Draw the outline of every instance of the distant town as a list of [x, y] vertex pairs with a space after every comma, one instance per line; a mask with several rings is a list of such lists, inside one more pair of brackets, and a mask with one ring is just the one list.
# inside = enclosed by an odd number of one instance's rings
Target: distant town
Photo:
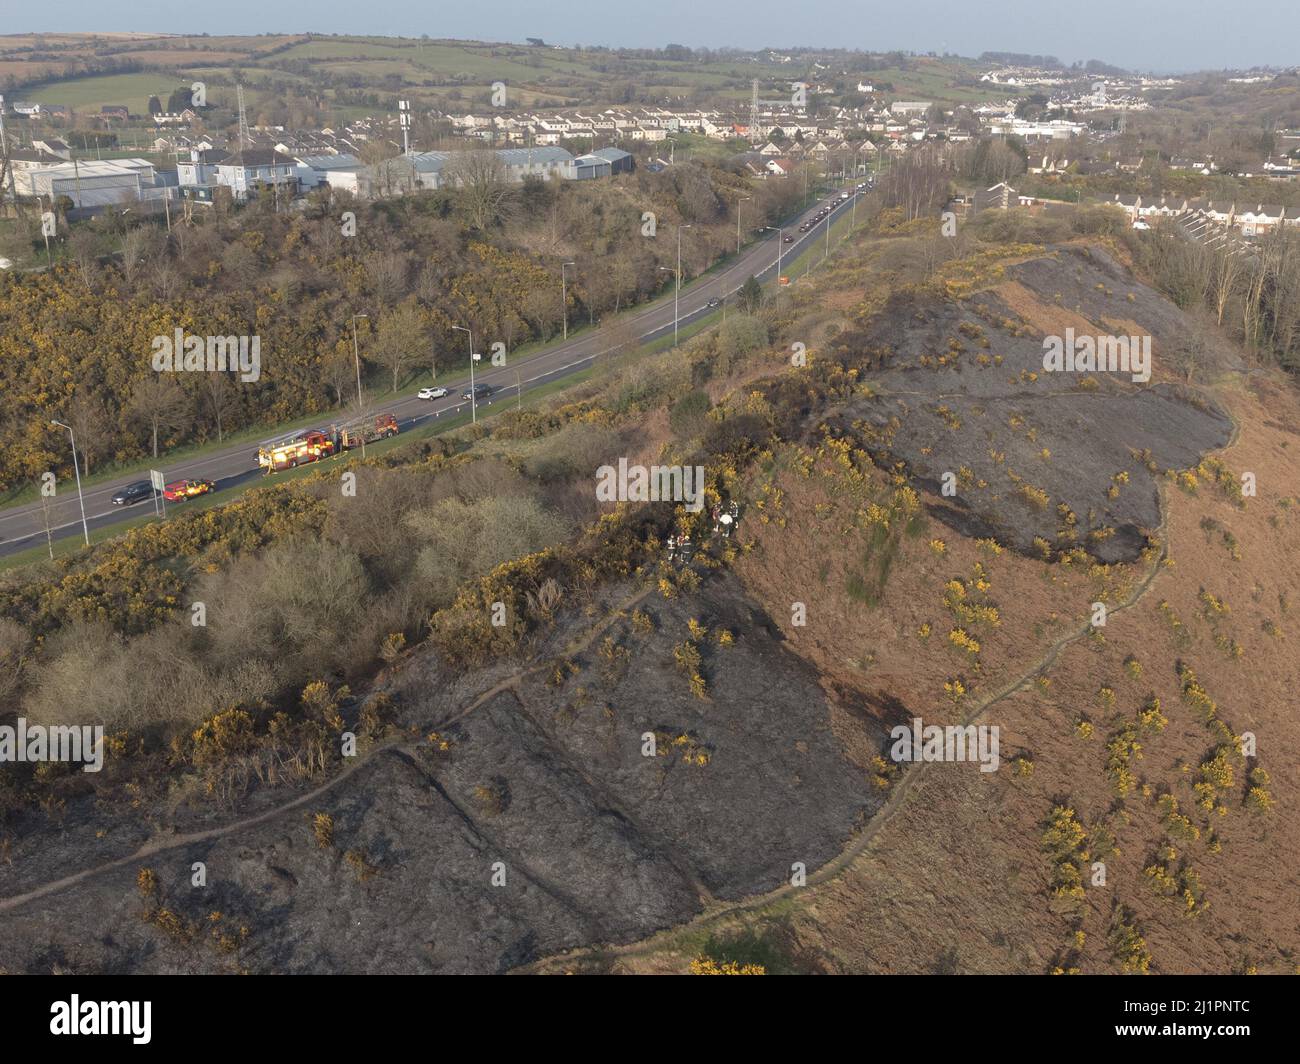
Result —
[[[392, 113], [375, 113], [333, 126], [298, 128], [248, 122], [239, 85], [233, 129], [206, 121], [206, 86], [182, 86], [166, 100], [151, 95], [145, 115], [113, 103], [88, 114], [32, 97], [7, 101], [5, 195], [60, 206], [74, 218], [129, 205], [160, 211], [181, 204], [209, 205], [226, 194], [236, 203], [264, 193], [287, 208], [316, 189], [330, 189], [368, 200], [457, 186], [467, 153], [490, 152], [502, 182], [599, 180], [642, 167], [652, 173], [689, 159], [695, 137], [718, 145], [708, 155], [755, 178], [780, 180], [811, 171], [845, 180], [880, 171], [910, 152], [925, 150], [942, 158], [983, 138], [1014, 143], [1025, 155], [1024, 174], [1040, 176], [1132, 176], [1153, 165], [1153, 152], [1133, 149], [1128, 124], [1151, 110], [1151, 95], [1179, 88], [1182, 79], [1080, 72], [1051, 66], [1001, 65], [979, 75], [982, 88], [1009, 91], [1007, 98], [957, 107], [928, 99], [898, 98], [885, 84], [830, 75], [790, 83], [753, 80], [749, 107], [619, 106], [534, 109], [492, 106], [462, 110], [413, 110], [410, 100], [398, 99]], [[1117, 193], [1094, 198], [1123, 210], [1138, 229], [1160, 216], [1253, 238], [1284, 225], [1300, 225], [1300, 209], [1278, 203]], [[1222, 158], [1212, 151], [1154, 154], [1154, 164], [1170, 172], [1288, 182], [1300, 178], [1300, 129], [1277, 129], [1266, 148]], [[1025, 193], [1002, 181], [957, 203], [1051, 208], [1051, 192]], [[1255, 73], [1227, 79], [1237, 86], [1265, 84], [1279, 74]], [[421, 147], [410, 131], [417, 121], [436, 149]], [[61, 132], [82, 129], [79, 151]], [[85, 128], [103, 131], [103, 139], [85, 136]], [[791, 62], [792, 56], [768, 55], [769, 61]], [[103, 159], [103, 144], [119, 149]]]

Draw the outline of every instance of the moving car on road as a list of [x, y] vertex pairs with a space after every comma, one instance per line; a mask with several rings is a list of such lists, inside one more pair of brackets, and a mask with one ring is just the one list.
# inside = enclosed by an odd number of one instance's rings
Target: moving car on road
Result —
[[706, 308], [713, 309], [720, 307], [722, 304], [722, 299], [715, 297], [707, 301]]
[[126, 486], [112, 496], [111, 501], [113, 505], [124, 506], [133, 505], [154, 496], [154, 490], [150, 481], [137, 481]]
[[489, 397], [494, 393], [495, 389], [490, 386], [483, 384], [478, 384], [472, 390], [466, 389], [461, 395], [461, 400], [472, 400], [479, 401]]
[[167, 501], [180, 502], [213, 491], [215, 486], [211, 480], [203, 479], [183, 479], [166, 485], [163, 492], [163, 496]]
[[424, 400], [432, 400], [446, 397], [449, 393], [448, 389], [444, 387], [426, 387], [420, 389], [417, 394], [417, 399]]

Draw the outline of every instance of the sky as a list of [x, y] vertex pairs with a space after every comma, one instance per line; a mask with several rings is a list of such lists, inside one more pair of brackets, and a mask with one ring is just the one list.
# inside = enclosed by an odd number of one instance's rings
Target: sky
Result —
[[647, 47], [676, 43], [696, 47], [832, 46], [868, 50], [949, 51], [972, 57], [986, 50], [1053, 55], [1066, 63], [1093, 58], [1134, 70], [1165, 72], [1300, 64], [1300, 2], [1293, 0], [1085, 0], [641, 0], [487, 0], [469, 5], [435, 0], [314, 0], [309, 4], [268, 4], [263, 0], [224, 0], [215, 4], [178, 4], [173, 0], [63, 0], [57, 5], [26, 4], [2, 17], [0, 32], [133, 30], [152, 32], [239, 34], [302, 32], [398, 35], [522, 42], [525, 37], [541, 37], [549, 43]]

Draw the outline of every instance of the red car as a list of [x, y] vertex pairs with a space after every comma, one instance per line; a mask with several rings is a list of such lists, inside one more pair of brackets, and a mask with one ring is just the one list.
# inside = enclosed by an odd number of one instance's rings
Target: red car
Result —
[[210, 492], [215, 489], [212, 481], [204, 479], [186, 479], [167, 484], [162, 494], [167, 501], [176, 502], [184, 501], [190, 498]]

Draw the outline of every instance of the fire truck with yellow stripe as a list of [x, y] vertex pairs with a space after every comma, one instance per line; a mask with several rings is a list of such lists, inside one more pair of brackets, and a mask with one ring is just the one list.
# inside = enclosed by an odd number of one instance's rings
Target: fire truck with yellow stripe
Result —
[[336, 453], [336, 446], [332, 437], [322, 429], [307, 429], [265, 441], [258, 448], [258, 464], [265, 473], [276, 472], [321, 460]]

